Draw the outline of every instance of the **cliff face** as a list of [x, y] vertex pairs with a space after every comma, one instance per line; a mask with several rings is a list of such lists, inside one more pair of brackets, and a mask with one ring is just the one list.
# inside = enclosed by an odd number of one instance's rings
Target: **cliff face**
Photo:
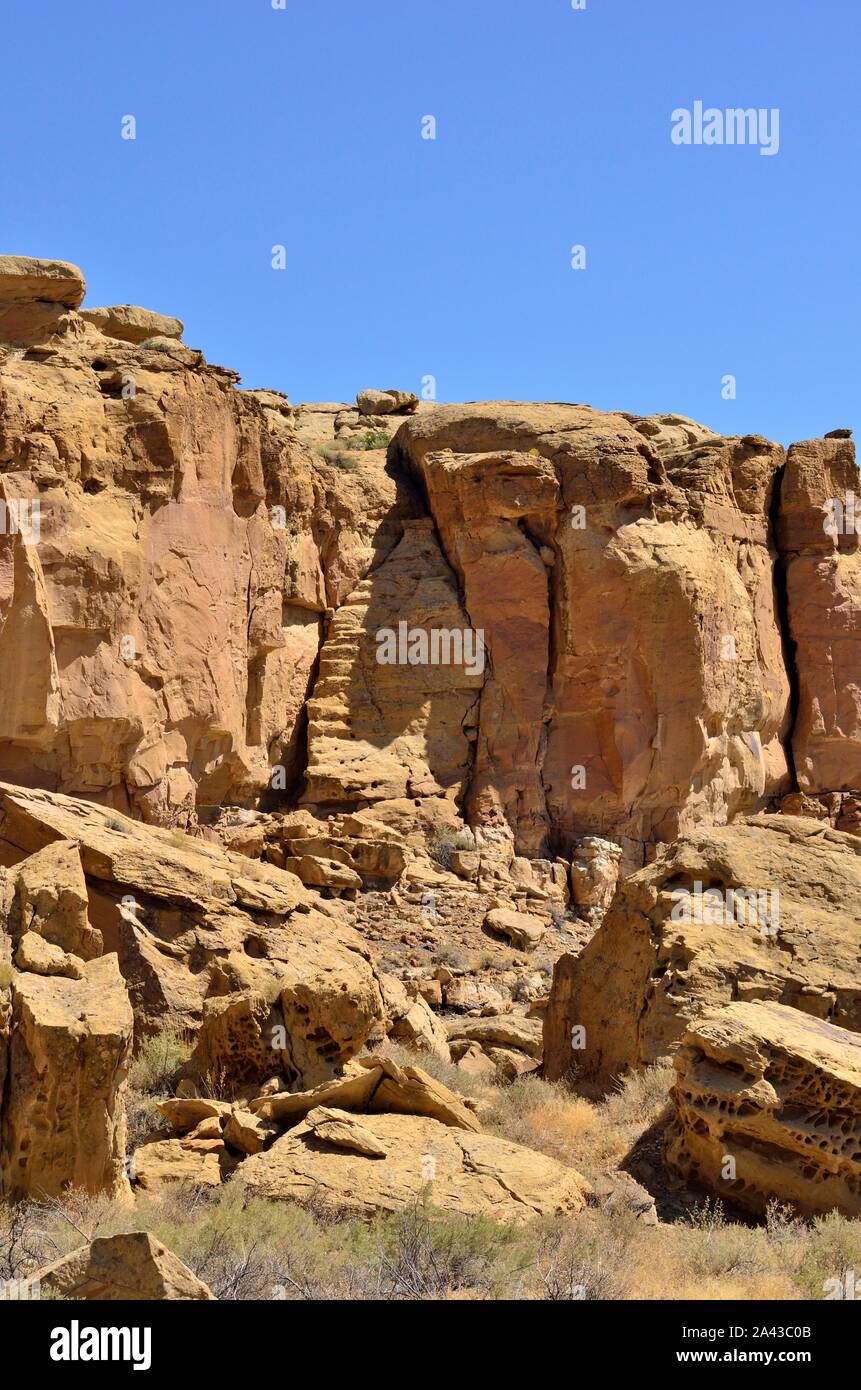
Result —
[[[823, 530], [823, 506], [849, 492], [856, 475], [852, 442], [840, 437], [782, 448], [759, 437], [722, 438], [679, 416], [643, 418], [574, 406], [501, 403], [436, 406], [374, 395], [381, 417], [335, 405], [292, 408], [280, 394], [237, 389], [237, 378], [180, 343], [178, 321], [128, 307], [80, 311], [83, 283], [72, 266], [0, 261], [0, 475], [7, 523], [0, 538], [0, 779], [85, 796], [156, 824], [189, 827], [217, 806], [297, 803], [326, 812], [370, 805], [448, 822], [455, 813], [530, 856], [595, 833], [622, 843], [628, 868], [644, 862], [654, 845], [700, 824], [718, 824], [788, 792], [826, 793], [856, 787], [861, 779], [861, 719], [857, 683], [861, 566], [854, 532]], [[412, 648], [414, 632], [483, 635], [482, 649]], [[11, 518], [37, 515], [39, 537], [21, 533]], [[393, 633], [393, 660], [380, 660], [384, 633]]]
[[[297, 441], [287, 400], [274, 393], [237, 391], [235, 374], [210, 366], [174, 339], [154, 336], [141, 345], [106, 336], [74, 310], [67, 308], [58, 332], [45, 333], [42, 315], [25, 334], [18, 305], [16, 345], [0, 346], [0, 464], [7, 522], [0, 537], [0, 770], [9, 779], [87, 795], [158, 824], [191, 825], [200, 809], [229, 801], [252, 801], [267, 788], [274, 764], [283, 767], [276, 784], [291, 789], [300, 768], [302, 716], [326, 611], [339, 603], [371, 565], [398, 541], [403, 504], [394, 481], [380, 465], [343, 476]], [[29, 517], [38, 504], [38, 540], [9, 524], [9, 512]]]

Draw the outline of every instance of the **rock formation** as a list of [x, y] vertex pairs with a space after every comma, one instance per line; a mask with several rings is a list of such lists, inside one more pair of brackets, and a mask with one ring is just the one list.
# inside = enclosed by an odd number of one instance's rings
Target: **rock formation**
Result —
[[318, 1200], [336, 1209], [368, 1214], [381, 1210], [397, 1211], [425, 1195], [435, 1208], [465, 1216], [483, 1215], [500, 1222], [521, 1223], [543, 1214], [576, 1212], [583, 1209], [587, 1187], [580, 1175], [545, 1156], [490, 1135], [467, 1133], [421, 1117], [386, 1114], [363, 1116], [360, 1124], [344, 1113], [338, 1134], [312, 1123], [313, 1115], [292, 1129], [266, 1153], [250, 1159], [242, 1166], [241, 1179], [248, 1193], [276, 1200]]
[[709, 1010], [735, 1001], [772, 1000], [861, 1033], [861, 978], [857, 953], [861, 922], [861, 840], [816, 821], [787, 816], [763, 816], [727, 827], [691, 831], [652, 864], [623, 881], [601, 926], [578, 957], [563, 954], [557, 962], [544, 1031], [545, 1074], [553, 1079], [568, 1075], [604, 1090], [628, 1068], [651, 1064], [677, 1046], [687, 1026]]
[[292, 874], [223, 850], [217, 844], [129, 821], [96, 805], [55, 794], [0, 786], [0, 846], [6, 855], [20, 857], [59, 840], [75, 840], [89, 891], [91, 916], [99, 922], [106, 949], [117, 953], [141, 1034], [166, 1025], [202, 1034], [206, 1045], [200, 1064], [240, 1081], [254, 1054], [248, 1038], [251, 1029], [259, 1052], [257, 1081], [280, 1070], [312, 1085], [357, 1051], [384, 1014], [380, 989], [365, 946], [339, 913], [337, 904], [319, 900]]
[[689, 1025], [675, 1059], [677, 1081], [672, 1090], [673, 1120], [665, 1136], [667, 1161], [674, 1170], [734, 1205], [761, 1216], [771, 1200], [780, 1201], [807, 1215], [838, 1209], [848, 1216], [861, 1216], [861, 1037], [820, 1019], [774, 1003], [734, 1003]]
[[[861, 1033], [861, 710], [858, 645], [861, 570], [854, 512], [855, 452], [846, 429], [784, 449], [758, 435], [725, 438], [682, 416], [600, 412], [583, 405], [500, 402], [439, 405], [397, 388], [359, 390], [354, 402], [291, 403], [280, 391], [242, 390], [236, 372], [207, 363], [175, 316], [130, 304], [84, 307], [84, 275], [66, 262], [0, 256], [0, 1183], [3, 1197], [85, 1191], [157, 1196], [184, 1183], [324, 1203], [365, 1214], [430, 1196], [437, 1207], [509, 1221], [581, 1210], [589, 1187], [572, 1168], [486, 1132], [470, 1099], [399, 1059], [403, 1047], [481, 1089], [535, 1072], [604, 1093], [623, 1072], [676, 1053], [679, 1071], [668, 1163], [714, 1190], [720, 1145], [744, 1151], [737, 1201], [755, 1211], [776, 1190], [808, 1210], [856, 1210], [854, 1038]], [[149, 1269], [140, 1297], [203, 1297], [165, 1250], [128, 1245], [76, 1253], [50, 1276], [59, 1291], [122, 1287], [127, 1259]], [[190, 1042], [154, 1130], [127, 1155], [123, 1095], [132, 1052], [165, 1030]], [[656, 1219], [649, 1197], [618, 1173], [594, 1197]]]
[[133, 1232], [109, 1237], [98, 1237], [64, 1257], [36, 1271], [31, 1280], [39, 1285], [41, 1292], [66, 1299], [112, 1301], [213, 1300], [214, 1294], [174, 1254], [147, 1232]]
[[19, 968], [12, 983], [6, 1084], [0, 1116], [0, 1190], [10, 1195], [57, 1196], [75, 1187], [91, 1193], [106, 1191], [118, 1196], [128, 1191], [125, 1173], [126, 1134], [124, 1088], [131, 1051], [133, 1017], [115, 956], [109, 955], [85, 963], [78, 979], [49, 977]]
[[591, 1187], [576, 1171], [531, 1150], [486, 1133], [466, 1101], [418, 1067], [401, 1068], [389, 1059], [366, 1057], [347, 1065], [342, 1076], [308, 1091], [269, 1092], [267, 1088], [243, 1107], [199, 1099], [165, 1101], [160, 1108], [177, 1137], [144, 1144], [135, 1152], [134, 1179], [148, 1194], [178, 1183], [215, 1187], [228, 1180], [240, 1185], [243, 1192], [276, 1200], [316, 1200], [335, 1210], [368, 1214], [381, 1210], [395, 1210], [425, 1197], [438, 1209], [518, 1223], [541, 1214], [581, 1211]]
[[90, 797], [154, 823], [184, 826], [226, 801], [251, 801], [271, 784], [291, 790], [303, 767], [304, 706], [327, 615], [399, 540], [401, 520], [417, 510], [411, 487], [387, 474], [383, 454], [360, 455], [354, 475], [333, 467], [302, 444], [292, 427], [290, 406], [276, 393], [238, 391], [235, 373], [211, 366], [177, 341], [181, 323], [128, 305], [76, 313], [84, 293], [84, 278], [73, 266], [8, 257], [0, 259], [0, 454], [4, 515], [38, 519], [38, 531], [0, 527], [0, 654], [6, 674], [0, 689], [0, 775]]

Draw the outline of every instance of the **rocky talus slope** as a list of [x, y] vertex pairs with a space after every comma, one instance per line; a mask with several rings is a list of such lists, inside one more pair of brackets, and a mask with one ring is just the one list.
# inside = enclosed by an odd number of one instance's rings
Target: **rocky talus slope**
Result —
[[[663, 1138], [665, 1173], [757, 1214], [775, 1196], [805, 1211], [859, 1211], [857, 1132], [861, 1008], [861, 559], [848, 501], [859, 481], [848, 429], [784, 448], [759, 436], [723, 437], [682, 416], [601, 412], [582, 405], [501, 402], [440, 405], [396, 389], [360, 391], [355, 402], [293, 405], [278, 391], [241, 389], [238, 377], [184, 344], [180, 319], [131, 305], [85, 307], [83, 274], [64, 262], [0, 256], [0, 1189], [11, 1199], [83, 1189], [130, 1203], [184, 1183], [361, 1212], [399, 1209], [429, 1190], [439, 1209], [517, 1223], [596, 1202], [595, 1188], [570, 1165], [489, 1132], [474, 1091], [539, 1073], [596, 1097], [624, 1075], [674, 1056], [678, 1071]], [[123, 1243], [70, 1256], [45, 1275], [59, 1291], [120, 1288], [137, 1260], [136, 1296], [208, 1298], [209, 1290], [164, 1247]], [[148, 1134], [127, 1134], [128, 1069], [154, 1039], [170, 1034], [186, 1044]], [[737, 1151], [736, 1178], [725, 1178], [722, 1156]]]

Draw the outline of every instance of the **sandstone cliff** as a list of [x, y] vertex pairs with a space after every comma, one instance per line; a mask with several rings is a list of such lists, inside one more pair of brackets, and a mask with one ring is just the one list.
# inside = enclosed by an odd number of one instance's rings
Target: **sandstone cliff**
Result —
[[[844, 497], [855, 475], [852, 441], [840, 437], [782, 449], [759, 437], [724, 439], [679, 416], [641, 417], [565, 405], [419, 405], [404, 393], [366, 393], [360, 407], [292, 407], [275, 392], [238, 390], [236, 376], [180, 343], [181, 322], [127, 306], [80, 311], [85, 283], [75, 267], [5, 258], [0, 267], [0, 456], [5, 503], [15, 511], [38, 505], [39, 543], [5, 529], [2, 546], [0, 772], [10, 780], [88, 796], [157, 824], [192, 826], [226, 803], [252, 805], [263, 795], [326, 809], [392, 801], [456, 802], [470, 824], [503, 833], [527, 856], [597, 833], [623, 844], [627, 869], [642, 864], [654, 845], [698, 824], [719, 824], [787, 792], [828, 793], [858, 785], [861, 742], [852, 674], [859, 593], [857, 536], [823, 529], [827, 500]], [[484, 667], [379, 664], [377, 633], [403, 623], [411, 630], [482, 631]], [[390, 445], [336, 454], [326, 447], [372, 428], [394, 437]]]

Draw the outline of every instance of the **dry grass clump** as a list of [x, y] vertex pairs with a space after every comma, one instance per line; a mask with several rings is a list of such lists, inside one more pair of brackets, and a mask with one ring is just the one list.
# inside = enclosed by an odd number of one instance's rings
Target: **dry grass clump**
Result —
[[551, 1083], [531, 1075], [520, 1078], [507, 1087], [495, 1088], [487, 1106], [480, 1111], [483, 1125], [508, 1139], [538, 1150], [579, 1169], [587, 1177], [617, 1169], [646, 1130], [658, 1121], [667, 1105], [667, 1094], [675, 1073], [668, 1066], [656, 1066], [625, 1078], [614, 1093], [598, 1104], [577, 1096], [560, 1083]]

